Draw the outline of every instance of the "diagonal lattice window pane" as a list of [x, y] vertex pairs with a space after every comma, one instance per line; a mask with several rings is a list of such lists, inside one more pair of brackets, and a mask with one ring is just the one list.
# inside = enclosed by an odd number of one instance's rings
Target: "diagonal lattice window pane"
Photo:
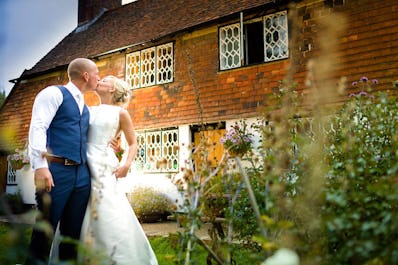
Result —
[[140, 132], [136, 132], [137, 144], [137, 152], [136, 157], [134, 163], [136, 167], [137, 170], [142, 171], [144, 170], [145, 160], [146, 162], [145, 141], [145, 133]]
[[220, 69], [222, 70], [235, 68], [241, 66], [241, 54], [240, 44], [241, 46], [240, 37], [240, 27], [239, 23], [226, 26], [219, 29], [219, 37], [220, 41], [219, 45], [220, 63]]
[[280, 59], [288, 58], [288, 33], [287, 12], [283, 11], [274, 14], [268, 15], [264, 17], [264, 46], [265, 60], [266, 62], [275, 60]]
[[168, 129], [164, 130], [150, 131], [136, 133], [137, 137], [138, 147], [136, 158], [134, 162], [136, 169], [145, 172], [156, 173], [177, 172], [179, 167], [179, 142], [178, 129]]
[[141, 85], [144, 86], [150, 86], [155, 84], [155, 65], [156, 67], [155, 60], [155, 47], [151, 47], [153, 48], [146, 49], [142, 51], [141, 52]]
[[174, 76], [174, 57], [173, 42], [135, 52], [130, 53], [126, 55], [126, 81], [131, 85], [133, 89], [143, 87], [151, 86], [157, 84], [161, 84], [173, 82]]
[[140, 51], [132, 53], [126, 55], [126, 81], [131, 85], [133, 89], [141, 87], [140, 86]]
[[157, 47], [157, 81], [156, 79], [157, 84], [162, 84], [170, 82], [174, 81], [173, 80], [173, 47], [172, 43], [168, 43], [168, 44], [161, 45]]

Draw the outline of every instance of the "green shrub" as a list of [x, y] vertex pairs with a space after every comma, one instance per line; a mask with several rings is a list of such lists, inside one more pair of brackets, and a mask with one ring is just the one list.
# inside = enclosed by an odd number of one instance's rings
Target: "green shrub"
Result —
[[[241, 184], [243, 188], [233, 207], [233, 211], [226, 209], [232, 219], [237, 236], [248, 241], [254, 240], [261, 243], [264, 250], [273, 250], [279, 247], [289, 247], [298, 252], [301, 258], [300, 264], [326, 264], [341, 265], [346, 264], [377, 265], [398, 264], [398, 205], [398, 103], [395, 95], [382, 93], [372, 94], [369, 85], [364, 90], [350, 96], [342, 107], [328, 118], [319, 116], [314, 119], [301, 118], [294, 105], [289, 109], [273, 113], [265, 118], [272, 124], [271, 128], [264, 126], [260, 128], [263, 132], [263, 144], [260, 151], [263, 155], [263, 166], [246, 168], [264, 224], [266, 237], [262, 234], [253, 212], [246, 189], [239, 179], [232, 181], [232, 190], [237, 190]], [[365, 83], [369, 80], [365, 78], [360, 82]], [[297, 95], [289, 96], [294, 99]]]
[[30, 225], [20, 224], [0, 223], [0, 240], [1, 244], [0, 251], [0, 264], [22, 264], [27, 256], [28, 245], [29, 245], [32, 228]]
[[128, 197], [132, 207], [138, 219], [142, 222], [155, 222], [165, 218], [169, 214], [174, 211], [176, 207], [172, 200], [164, 194], [150, 187], [136, 187], [133, 191], [129, 193]]
[[398, 159], [398, 105], [396, 98], [379, 93], [374, 95], [366, 91], [356, 94], [352, 94], [351, 98], [336, 116], [333, 124], [334, 129], [328, 132], [330, 144], [327, 149], [330, 168], [326, 184], [326, 204], [324, 210], [325, 226], [328, 251], [328, 259], [330, 264], [365, 264], [377, 261], [381, 264], [398, 264], [398, 240], [397, 236], [398, 226], [398, 188], [397, 181]]
[[8, 213], [7, 211], [10, 211], [10, 213], [15, 214], [19, 214], [27, 211], [27, 207], [23, 204], [22, 196], [19, 192], [15, 194], [1, 194], [0, 197], [0, 215], [4, 215]]

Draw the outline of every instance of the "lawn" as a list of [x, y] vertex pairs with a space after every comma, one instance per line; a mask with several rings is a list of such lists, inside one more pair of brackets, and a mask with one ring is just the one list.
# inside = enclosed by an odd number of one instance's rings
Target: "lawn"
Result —
[[[12, 225], [4, 223], [0, 223], [0, 240], [1, 244], [0, 249], [0, 264], [4, 265], [13, 264], [23, 264], [27, 253], [26, 252], [30, 238], [31, 230], [31, 225], [22, 224]], [[179, 239], [177, 235], [170, 235], [167, 237], [150, 237], [149, 239], [152, 246], [157, 257], [159, 265], [175, 265], [178, 255]], [[237, 250], [233, 252], [237, 264], [246, 264], [250, 263], [250, 253], [247, 249], [237, 248]], [[201, 264], [205, 265], [207, 254], [203, 248], [199, 247], [198, 246], [192, 255], [191, 264]]]

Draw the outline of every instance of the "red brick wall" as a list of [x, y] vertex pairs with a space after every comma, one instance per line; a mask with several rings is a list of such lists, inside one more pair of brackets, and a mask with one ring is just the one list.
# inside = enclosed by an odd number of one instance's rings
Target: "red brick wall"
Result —
[[[337, 79], [342, 76], [346, 76], [349, 83], [359, 80], [362, 76], [366, 76], [371, 79], [376, 79], [380, 82], [379, 89], [383, 90], [392, 88], [391, 82], [398, 79], [398, 1], [392, 0], [376, 1], [378, 0], [346, 0], [345, 5], [335, 7], [333, 11], [340, 14], [343, 14], [347, 22], [345, 30], [339, 39], [338, 56], [337, 60], [338, 66], [337, 71], [334, 76]], [[300, 45], [302, 48], [300, 61], [305, 64], [306, 58], [317, 56], [319, 51], [319, 44], [316, 38], [322, 29], [317, 24], [317, 19], [325, 16], [328, 12], [320, 12], [319, 3], [314, 5], [308, 5], [300, 8], [298, 21], [302, 28], [300, 37], [303, 39]], [[312, 50], [307, 52], [304, 48], [304, 39], [312, 44]], [[337, 19], [336, 25], [343, 22]]]
[[351, 0], [347, 6], [349, 13], [347, 17], [349, 25], [345, 34], [341, 40], [341, 49], [343, 53], [341, 60], [344, 69], [341, 73], [347, 75], [350, 80], [354, 81], [364, 75], [370, 78], [377, 78], [384, 88], [390, 88], [392, 80], [398, 80], [398, 1], [392, 0], [379, 1], [361, 0]]
[[208, 32], [189, 38], [182, 36], [177, 37], [174, 48], [175, 55], [174, 59], [175, 67], [174, 82], [169, 84], [134, 90], [134, 97], [130, 104], [130, 111], [137, 128], [154, 128], [172, 126], [182, 124], [199, 123], [202, 117], [205, 122], [214, 122], [234, 118], [254, 116], [258, 107], [267, 104], [266, 95], [270, 93], [273, 87], [277, 86], [277, 81], [283, 78], [289, 60], [285, 60], [227, 71], [218, 71], [218, 35], [217, 28]]
[[[205, 122], [214, 122], [233, 118], [250, 117], [255, 115], [260, 107], [274, 104], [269, 95], [277, 86], [279, 81], [285, 77], [288, 67], [293, 60], [297, 64], [295, 78], [298, 82], [299, 89], [305, 89], [304, 83], [307, 62], [310, 58], [319, 56], [319, 45], [317, 37], [322, 30], [317, 24], [317, 19], [327, 14], [330, 10], [320, 11], [320, 3], [313, 5], [300, 4], [298, 12], [299, 39], [291, 51], [290, 59], [224, 71], [218, 71], [218, 32], [216, 27], [175, 36], [174, 55], [174, 82], [165, 85], [136, 89], [128, 108], [137, 129], [167, 127], [182, 124], [200, 123], [202, 117]], [[392, 80], [398, 80], [398, 2], [394, 0], [346, 0], [344, 6], [335, 8], [335, 11], [346, 15], [348, 25], [342, 36], [337, 38], [341, 45], [336, 53], [337, 71], [332, 77], [337, 81], [340, 76], [347, 76], [347, 86], [364, 75], [372, 79], [379, 79], [379, 89], [390, 89]], [[50, 84], [63, 84], [68, 81], [64, 72], [60, 76], [44, 77], [40, 80], [33, 80], [19, 84], [13, 89], [0, 113], [0, 124], [2, 128], [15, 123], [15, 139], [20, 140], [27, 137], [31, 109], [34, 97], [41, 89]], [[101, 76], [111, 74], [124, 78], [125, 73], [124, 54], [119, 52], [97, 61]], [[86, 97], [88, 104], [98, 104], [98, 99], [92, 94]], [[308, 43], [311, 43], [311, 50], [306, 49]]]
[[[192, 35], [191, 39], [184, 35], [176, 37], [175, 50], [175, 81], [170, 84], [134, 90], [134, 98], [130, 105], [130, 111], [137, 128], [153, 128], [200, 122], [202, 116], [205, 122], [210, 122], [257, 115], [258, 107], [272, 104], [269, 94], [285, 76], [291, 60], [284, 60], [225, 71], [218, 71], [218, 37], [217, 30], [209, 31], [205, 34]], [[356, 81], [363, 76], [380, 80], [379, 89], [391, 89], [391, 82], [398, 79], [398, 17], [396, 13], [398, 6], [398, 2], [393, 0], [382, 1], [366, 0], [347, 0], [344, 6], [335, 7], [334, 12], [345, 14], [348, 24], [342, 35], [337, 37], [340, 44], [335, 54], [336, 72], [330, 76], [336, 84], [341, 76], [347, 76], [347, 88], [350, 88], [351, 82]], [[305, 89], [304, 83], [307, 63], [310, 58], [317, 58], [320, 54], [320, 45], [317, 38], [324, 29], [318, 25], [319, 19], [323, 19], [332, 9], [321, 10], [323, 4], [319, 0], [316, 4], [300, 5], [298, 12], [299, 37], [300, 41], [292, 49], [291, 54], [297, 53], [295, 80], [299, 82], [298, 89]], [[311, 43], [311, 50], [306, 50], [305, 43]]]
[[45, 87], [51, 85], [63, 84], [67, 82], [67, 77], [66, 73], [53, 73], [53, 74], [41, 77], [38, 79], [34, 79], [27, 82], [23, 82], [16, 84], [11, 92], [7, 97], [6, 102], [0, 110], [0, 146], [2, 150], [12, 150], [18, 147], [23, 147], [28, 137], [28, 134], [32, 108], [35, 96]]

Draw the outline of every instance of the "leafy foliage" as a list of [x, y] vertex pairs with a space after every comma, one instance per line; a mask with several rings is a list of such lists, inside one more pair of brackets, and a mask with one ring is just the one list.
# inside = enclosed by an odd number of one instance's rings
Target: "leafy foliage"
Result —
[[[398, 132], [398, 104], [395, 96], [381, 93], [372, 94], [372, 86], [377, 85], [377, 80], [370, 81], [364, 77], [355, 86], [362, 89], [355, 94], [351, 94], [346, 103], [336, 112], [328, 117], [302, 118], [296, 108], [299, 104], [300, 95], [292, 91], [281, 91], [281, 101], [287, 102], [283, 97], [289, 97], [290, 107], [286, 110], [276, 110], [266, 117], [267, 122], [259, 127], [263, 137], [263, 143], [259, 151], [263, 164], [255, 162], [254, 154], [245, 157], [250, 161], [244, 172], [250, 176], [250, 188], [254, 191], [256, 203], [262, 215], [262, 225], [256, 219], [247, 191], [247, 186], [242, 181], [241, 173], [231, 173], [214, 178], [211, 183], [213, 190], [231, 195], [223, 210], [232, 225], [235, 237], [251, 245], [257, 241], [265, 251], [271, 251], [283, 247], [290, 247], [299, 253], [303, 264], [398, 264], [397, 214], [398, 196]], [[267, 255], [263, 252], [258, 252], [256, 256]], [[260, 232], [265, 228], [265, 236]]]
[[373, 95], [361, 90], [361, 92], [351, 96], [350, 100], [334, 118], [334, 129], [328, 132], [330, 144], [327, 149], [330, 166], [326, 188], [325, 223], [329, 249], [328, 258], [331, 264], [364, 264], [371, 261], [378, 260], [383, 264], [398, 264], [398, 245], [397, 234], [398, 228], [397, 215], [398, 195], [397, 191], [398, 149], [398, 104], [396, 99], [383, 94]]
[[0, 224], [0, 238], [2, 243], [2, 247], [0, 247], [0, 264], [22, 264], [24, 261], [27, 255], [28, 244], [29, 242], [32, 229], [31, 226], [22, 224], [13, 224], [15, 225], [7, 224]]
[[0, 215], [15, 214], [19, 214], [24, 212], [28, 209], [25, 209], [21, 193], [17, 192], [19, 193], [12, 194], [8, 194], [4, 193], [0, 195]]
[[6, 99], [6, 95], [4, 90], [0, 92], [0, 109], [2, 107]]

